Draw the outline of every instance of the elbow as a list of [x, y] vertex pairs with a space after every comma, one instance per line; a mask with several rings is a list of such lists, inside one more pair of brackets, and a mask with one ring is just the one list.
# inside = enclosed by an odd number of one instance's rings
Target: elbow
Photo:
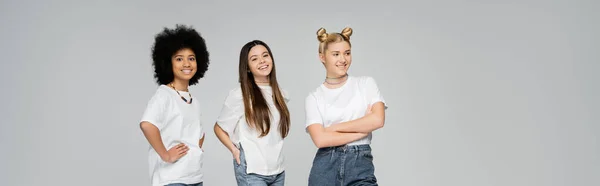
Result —
[[327, 147], [327, 145], [325, 141], [321, 138], [313, 138], [313, 142], [317, 148], [322, 148]]
[[375, 120], [375, 125], [376, 129], [379, 129], [384, 127], [385, 119], [384, 117], [378, 117], [376, 121]]
[[322, 148], [326, 147], [322, 141], [314, 141], [315, 146], [318, 148]]
[[314, 143], [317, 148], [321, 148], [328, 147], [328, 146], [324, 144], [326, 143], [321, 142], [314, 142]]

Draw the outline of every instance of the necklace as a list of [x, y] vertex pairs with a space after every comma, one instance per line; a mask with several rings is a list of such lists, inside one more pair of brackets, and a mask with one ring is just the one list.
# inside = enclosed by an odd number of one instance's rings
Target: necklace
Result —
[[174, 86], [172, 83], [168, 85], [175, 90], [177, 94], [181, 97], [182, 100], [188, 104], [191, 104], [193, 100], [193, 99], [190, 92], [188, 90], [189, 97], [190, 95], [190, 99], [189, 101], [182, 96], [177, 89], [176, 90]]
[[346, 79], [344, 81], [336, 82], [338, 83], [333, 83], [326, 81], [329, 79], [339, 79], [344, 78], [348, 76], [347, 72], [346, 74], [339, 77], [332, 78], [328, 77], [326, 77], [325, 82], [326, 83], [330, 85], [338, 85], [344, 83]]

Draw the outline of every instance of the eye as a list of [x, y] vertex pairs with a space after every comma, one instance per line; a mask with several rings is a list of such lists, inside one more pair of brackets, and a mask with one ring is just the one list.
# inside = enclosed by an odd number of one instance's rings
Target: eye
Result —
[[256, 61], [257, 58], [252, 58], [251, 61]]
[[262, 56], [265, 57], [265, 58], [270, 56], [267, 54], [266, 54]]
[[336, 53], [332, 55], [335, 56], [336, 56], [336, 57], [340, 54]]
[[176, 58], [176, 61], [182, 61], [184, 59], [182, 58]]
[[195, 61], [195, 58], [193, 57], [191, 57], [187, 60], [191, 61]]
[[349, 55], [351, 55], [351, 52], [346, 52], [347, 57]]

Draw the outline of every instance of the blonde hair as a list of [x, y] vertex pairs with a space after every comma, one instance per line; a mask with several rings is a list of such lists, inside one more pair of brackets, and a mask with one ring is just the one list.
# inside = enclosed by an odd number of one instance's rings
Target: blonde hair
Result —
[[327, 33], [325, 29], [324, 28], [320, 28], [317, 32], [317, 38], [320, 43], [319, 46], [319, 53], [323, 53], [327, 48], [327, 46], [331, 43], [335, 43], [345, 41], [351, 46], [350, 39], [351, 34], [352, 36], [352, 28], [348, 27], [347, 27], [343, 29], [341, 33]]

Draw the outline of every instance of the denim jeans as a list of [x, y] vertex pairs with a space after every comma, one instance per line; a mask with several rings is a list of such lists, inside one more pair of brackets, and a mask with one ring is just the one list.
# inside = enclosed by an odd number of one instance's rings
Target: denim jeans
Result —
[[203, 185], [202, 181], [201, 183], [193, 184], [188, 184], [178, 183], [174, 183], [166, 185], [167, 186], [203, 186]]
[[285, 175], [285, 171], [281, 173], [273, 175], [262, 175], [251, 173], [247, 175], [246, 168], [247, 166], [245, 156], [243, 149], [241, 145], [239, 145], [240, 155], [240, 164], [238, 164], [234, 158], [233, 160], [235, 175], [238, 186], [284, 186]]
[[377, 181], [374, 172], [373, 157], [371, 153], [370, 145], [357, 145], [349, 146], [345, 145], [343, 146], [320, 148], [315, 155], [309, 177], [309, 186], [356, 186], [360, 185], [377, 186]]

